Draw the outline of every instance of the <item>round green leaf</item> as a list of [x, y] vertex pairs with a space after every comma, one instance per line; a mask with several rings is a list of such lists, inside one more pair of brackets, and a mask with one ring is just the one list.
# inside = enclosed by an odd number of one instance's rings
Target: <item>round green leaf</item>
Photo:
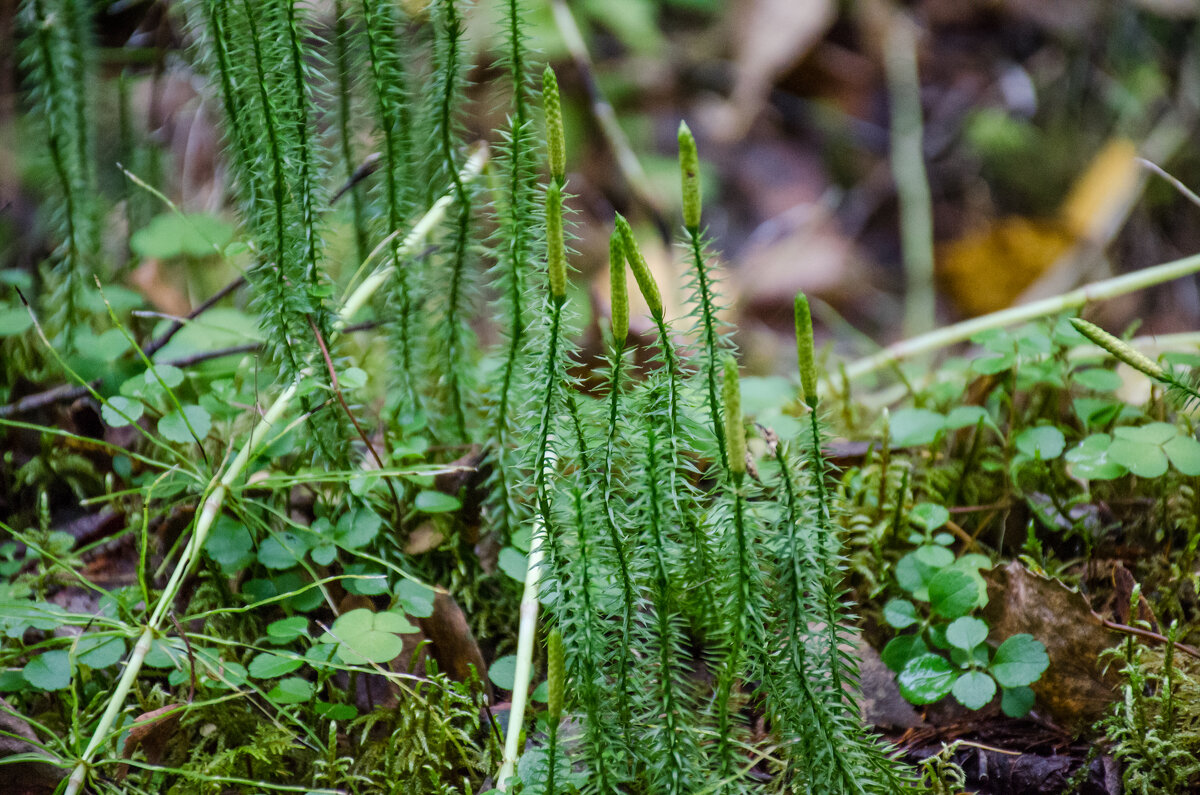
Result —
[[890, 444], [894, 447], [924, 446], [933, 443], [945, 427], [945, 418], [942, 414], [925, 409], [906, 408], [892, 413], [889, 420], [890, 436]]
[[163, 416], [158, 423], [158, 431], [162, 436], [171, 441], [181, 443], [186, 443], [194, 441], [191, 430], [195, 432], [195, 436], [201, 441], [205, 439], [211, 429], [211, 418], [207, 410], [197, 405], [186, 405], [182, 407], [182, 412], [175, 410]]
[[260, 544], [258, 552], [258, 561], [268, 568], [278, 570], [287, 569], [297, 564], [308, 551], [308, 538], [290, 531], [274, 532]]
[[511, 578], [519, 582], [524, 582], [526, 577], [527, 563], [526, 555], [522, 553], [512, 546], [501, 549], [498, 559], [498, 567]]
[[1027, 686], [1038, 680], [1049, 664], [1049, 659], [1044, 646], [1030, 635], [1023, 633], [1008, 638], [997, 648], [990, 666], [990, 671], [1002, 687], [1009, 688]]
[[1164, 474], [1168, 469], [1168, 459], [1161, 446], [1156, 443], [1147, 443], [1117, 436], [1108, 447], [1107, 454], [1109, 459], [1125, 467], [1135, 475], [1145, 478], [1155, 478]]
[[1103, 392], [1113, 392], [1122, 385], [1122, 379], [1115, 371], [1103, 368], [1090, 368], [1073, 373], [1074, 380], [1079, 384], [1089, 390]]
[[1125, 426], [1115, 429], [1114, 436], [1119, 439], [1150, 445], [1162, 445], [1179, 434], [1178, 428], [1172, 424], [1161, 422], [1154, 422], [1139, 426]]
[[1046, 461], [1056, 458], [1063, 453], [1065, 445], [1065, 437], [1059, 429], [1053, 426], [1046, 425], [1024, 430], [1016, 437], [1015, 444], [1019, 451], [1030, 457]]
[[306, 634], [308, 627], [308, 619], [303, 616], [294, 616], [277, 620], [269, 624], [266, 629], [269, 642], [275, 644], [286, 644]]
[[402, 577], [396, 585], [395, 592], [401, 606], [407, 614], [420, 618], [432, 615], [434, 608], [435, 593], [433, 589], [423, 584]]
[[1178, 471], [1185, 475], [1192, 476], [1200, 475], [1200, 442], [1190, 436], [1179, 435], [1164, 444], [1163, 449], [1170, 461]]
[[360, 368], [356, 367], [349, 367], [340, 375], [339, 382], [342, 387], [347, 389], [354, 390], [361, 388], [367, 383], [368, 377], [366, 372]]
[[144, 372], [143, 378], [147, 386], [155, 386], [164, 385], [168, 388], [173, 389], [181, 384], [185, 378], [182, 370], [172, 365], [158, 364]]
[[441, 513], [457, 511], [461, 508], [461, 503], [456, 497], [435, 490], [422, 490], [417, 496], [414, 503], [417, 510], [427, 513]]
[[398, 635], [418, 631], [402, 615], [392, 612], [375, 613], [366, 608], [358, 608], [341, 615], [319, 640], [323, 642], [337, 642], [337, 656], [346, 664], [388, 663], [403, 651], [403, 642]]
[[0, 305], [0, 338], [19, 334], [32, 326], [33, 321], [29, 311], [22, 306], [10, 306]]
[[489, 679], [499, 688], [503, 690], [511, 690], [514, 684], [516, 664], [516, 655], [505, 655], [495, 660], [488, 668]]
[[115, 664], [123, 658], [126, 651], [126, 647], [124, 639], [118, 636], [93, 634], [80, 637], [75, 646], [76, 661], [92, 669], [101, 669]]
[[897, 636], [888, 642], [881, 653], [881, 659], [889, 669], [896, 673], [901, 672], [909, 660], [928, 653], [928, 648], [919, 634]]
[[1100, 433], [1089, 436], [1065, 454], [1072, 475], [1085, 480], [1110, 480], [1124, 475], [1127, 471], [1124, 466], [1111, 460], [1107, 452], [1113, 439], [1107, 434]]
[[267, 693], [268, 698], [278, 704], [287, 704], [304, 703], [312, 698], [314, 691], [313, 683], [298, 677], [289, 677], [279, 681], [274, 688]]
[[1002, 693], [1001, 708], [1004, 714], [1010, 717], [1017, 718], [1023, 717], [1031, 710], [1035, 700], [1034, 691], [1028, 687], [1003, 688]]
[[955, 681], [951, 691], [957, 701], [969, 709], [976, 710], [988, 704], [996, 694], [996, 684], [992, 677], [980, 671], [971, 671], [963, 674]]
[[903, 629], [914, 624], [919, 620], [916, 613], [916, 609], [912, 602], [902, 599], [892, 599], [883, 607], [883, 617], [889, 625], [897, 629]]
[[64, 689], [69, 686], [71, 679], [71, 666], [68, 651], [56, 650], [43, 653], [35, 657], [24, 666], [22, 674], [27, 682], [32, 686], [41, 690], [52, 691]]
[[957, 430], [968, 427], [976, 427], [981, 420], [986, 424], [991, 424], [990, 417], [982, 406], [957, 406], [946, 415], [944, 426], [948, 430]]
[[917, 705], [931, 703], [940, 699], [949, 693], [958, 674], [946, 659], [936, 654], [924, 654], [909, 660], [898, 676], [897, 680], [902, 695], [911, 703]]
[[254, 678], [261, 679], [270, 679], [279, 677], [292, 672], [301, 667], [304, 663], [303, 659], [287, 657], [269, 652], [261, 652], [252, 659], [248, 666], [249, 675]]
[[945, 569], [934, 576], [929, 585], [929, 593], [931, 609], [935, 614], [952, 619], [964, 615], [974, 608], [979, 597], [979, 590], [975, 580], [969, 574], [953, 569]]
[[946, 629], [946, 639], [953, 646], [966, 652], [970, 652], [986, 640], [989, 629], [986, 622], [978, 618], [963, 616], [954, 620]]
[[216, 216], [204, 213], [190, 213], [182, 216], [174, 212], [166, 212], [154, 217], [146, 226], [134, 232], [129, 241], [131, 250], [143, 258], [166, 259], [183, 256], [200, 257], [215, 255], [230, 242], [233, 235], [232, 226]]
[[954, 553], [943, 546], [934, 544], [928, 544], [920, 547], [913, 553], [920, 563], [932, 569], [942, 569], [952, 564], [955, 558]]
[[929, 531], [937, 530], [946, 524], [950, 517], [949, 511], [944, 506], [934, 503], [923, 502], [914, 506], [909, 514], [909, 520]]
[[355, 509], [344, 514], [338, 521], [335, 533], [335, 538], [337, 545], [349, 550], [359, 549], [373, 540], [380, 530], [383, 520], [379, 515], [366, 506], [360, 506]]
[[229, 516], [222, 514], [214, 524], [205, 542], [204, 548], [209, 557], [220, 565], [224, 573], [233, 574], [243, 569], [254, 559], [253, 550], [253, 539], [248, 529], [241, 523]]
[[130, 399], [120, 396], [114, 396], [107, 399], [101, 409], [101, 414], [104, 421], [110, 428], [120, 428], [137, 421], [143, 415], [144, 405], [139, 401]]

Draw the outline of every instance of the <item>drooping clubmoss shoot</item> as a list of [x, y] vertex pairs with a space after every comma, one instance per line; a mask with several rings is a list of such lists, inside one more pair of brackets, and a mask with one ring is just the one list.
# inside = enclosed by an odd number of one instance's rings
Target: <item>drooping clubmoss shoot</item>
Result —
[[1169, 375], [1163, 367], [1118, 338], [1092, 323], [1081, 318], [1071, 318], [1071, 322], [1075, 329], [1095, 344], [1113, 355], [1114, 357], [1155, 380], [1170, 382]]
[[725, 417], [725, 437], [729, 460], [729, 472], [735, 484], [740, 484], [746, 472], [746, 463], [745, 458], [746, 448], [745, 431], [741, 411], [741, 398], [737, 364], [732, 356], [725, 356], [723, 360], [724, 375], [723, 390], [723, 401]]
[[797, 345], [798, 365], [803, 397], [810, 408], [815, 412], [818, 402], [817, 383], [814, 360], [814, 349], [812, 323], [808, 301], [804, 293], [797, 293], [794, 306], [795, 330]]
[[610, 287], [611, 327], [614, 343], [619, 351], [623, 349], [627, 340], [629, 320], [629, 301], [626, 280], [626, 256], [620, 231], [614, 230], [610, 237]]
[[561, 186], [565, 181], [565, 164], [566, 160], [565, 137], [560, 96], [556, 76], [552, 68], [547, 66], [543, 73], [543, 101], [546, 124], [548, 156], [551, 175], [555, 183]]
[[546, 193], [545, 208], [548, 274], [550, 295], [556, 305], [561, 305], [566, 298], [566, 256], [563, 227], [561, 187], [556, 181], [549, 186]]
[[681, 121], [678, 132], [679, 161], [681, 173], [682, 189], [682, 209], [685, 228], [694, 236], [699, 234], [701, 218], [701, 190], [699, 172], [699, 158], [695, 140], [685, 121]]
[[638, 246], [631, 227], [627, 220], [621, 214], [616, 214], [615, 221], [616, 229], [621, 238], [627, 261], [632, 269], [640, 290], [651, 314], [657, 320], [661, 320], [663, 316], [663, 306], [659, 289], [647, 263]]

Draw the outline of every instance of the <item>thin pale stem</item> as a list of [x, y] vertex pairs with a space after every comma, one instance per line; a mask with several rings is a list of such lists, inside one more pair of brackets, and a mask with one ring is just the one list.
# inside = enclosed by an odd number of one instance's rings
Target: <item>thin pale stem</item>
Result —
[[[139, 637], [103, 714], [88, 744], [72, 772], [64, 795], [78, 795], [85, 782], [91, 761], [102, 744], [108, 740], [111, 731], [125, 704], [125, 700], [139, 674], [152, 641], [180, 590], [184, 578], [198, 559], [210, 529], [222, 510], [225, 498], [268, 433], [289, 408], [300, 384], [299, 378], [280, 394], [256, 426], [249, 439], [221, 476], [210, 485], [190, 538]], [[340, 330], [343, 320], [368, 301], [397, 265], [392, 263], [368, 277], [343, 303], [336, 326]], [[439, 222], [453, 200], [453, 196], [443, 196], [431, 208], [405, 239], [401, 251], [403, 255], [411, 254]], [[470, 159], [463, 171], [465, 179], [472, 179], [480, 172], [486, 159], [486, 148], [481, 147]]]

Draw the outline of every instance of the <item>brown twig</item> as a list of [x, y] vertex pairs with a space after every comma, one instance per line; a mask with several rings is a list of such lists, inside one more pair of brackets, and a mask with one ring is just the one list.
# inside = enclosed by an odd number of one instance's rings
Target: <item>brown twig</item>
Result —
[[[305, 315], [318, 343], [330, 377], [331, 387], [337, 400], [355, 428], [377, 465], [381, 470], [385, 468], [383, 461], [358, 422], [345, 400], [338, 381], [336, 371], [323, 336], [309, 313]], [[399, 511], [400, 503], [398, 496], [389, 478], [383, 478], [390, 492], [397, 511]]]
[[[1099, 618], [1105, 628], [1121, 633], [1132, 635], [1145, 639], [1165, 644], [1171, 642], [1168, 638], [1159, 633], [1149, 630], [1118, 623], [1100, 616], [1092, 612]], [[1174, 648], [1200, 660], [1200, 650], [1186, 644], [1175, 642]]]
[[[23, 414], [61, 402], [73, 401], [88, 394], [99, 387], [102, 379], [96, 379], [85, 385], [77, 385], [63, 384], [48, 390], [26, 396], [11, 404], [0, 406], [0, 418]], [[194, 319], [245, 283], [245, 277], [239, 277], [224, 286], [211, 297], [195, 308], [183, 319], [176, 319], [163, 334], [151, 341], [142, 351], [148, 358], [166, 345], [187, 322]]]

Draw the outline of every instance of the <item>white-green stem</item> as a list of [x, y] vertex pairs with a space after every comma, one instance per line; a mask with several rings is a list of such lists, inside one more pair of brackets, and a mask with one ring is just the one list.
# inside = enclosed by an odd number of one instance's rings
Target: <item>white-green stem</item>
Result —
[[895, 343], [873, 354], [848, 364], [844, 371], [846, 378], [852, 381], [917, 355], [931, 352], [964, 341], [981, 332], [1079, 308], [1090, 302], [1109, 299], [1200, 272], [1200, 254], [1198, 254], [1085, 286], [1061, 295], [1014, 307], [959, 323]]
[[532, 676], [532, 659], [539, 607], [538, 597], [542, 563], [544, 558], [543, 543], [546, 530], [539, 517], [534, 516], [526, 576], [519, 612], [519, 630], [512, 698], [502, 764], [497, 775], [496, 788], [501, 792], [506, 792], [507, 784], [513, 774], [521, 751], [520, 742], [529, 687]]
[[897, 13], [890, 24], [885, 46], [885, 66], [891, 106], [891, 166], [898, 195], [902, 254], [906, 283], [904, 334], [911, 337], [929, 331], [935, 324], [934, 258], [931, 197], [924, 162], [922, 112], [917, 60], [917, 33], [915, 24], [906, 14]]
[[[288, 386], [277, 398], [256, 426], [247, 442], [221, 475], [210, 484], [191, 536], [138, 639], [92, 737], [69, 777], [64, 795], [76, 795], [84, 785], [92, 759], [109, 735], [125, 704], [125, 699], [137, 678], [153, 639], [178, 593], [184, 578], [198, 559], [209, 531], [221, 512], [225, 498], [271, 429], [289, 408], [299, 386], [299, 380]], [[409, 233], [397, 253], [398, 257], [411, 256], [440, 221], [453, 200], [449, 195], [436, 201]], [[340, 306], [338, 327], [364, 305], [399, 264], [392, 261], [364, 280]], [[487, 158], [487, 147], [480, 147], [464, 166], [461, 177], [464, 182], [474, 179], [480, 172]]]

